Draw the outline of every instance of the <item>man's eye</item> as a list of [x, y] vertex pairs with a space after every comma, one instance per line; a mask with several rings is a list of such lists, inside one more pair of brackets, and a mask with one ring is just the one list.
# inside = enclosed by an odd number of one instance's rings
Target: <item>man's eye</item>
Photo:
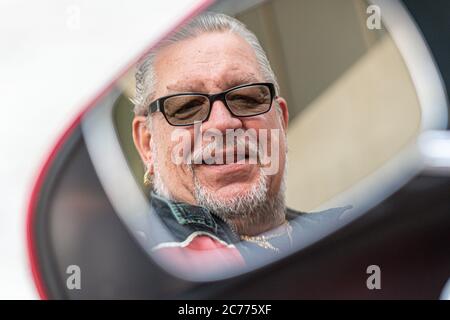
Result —
[[255, 97], [249, 96], [238, 95], [230, 98], [230, 100], [234, 103], [239, 103], [252, 105], [259, 104], [263, 103], [262, 99], [259, 99]]
[[179, 119], [185, 119], [191, 117], [195, 115], [202, 110], [203, 104], [204, 106], [204, 101], [190, 101], [190, 102], [183, 104], [176, 108], [176, 111], [171, 115], [176, 117]]
[[177, 111], [175, 112], [178, 114], [186, 113], [194, 111], [196, 111], [199, 109], [198, 107], [203, 105], [203, 101], [195, 100], [186, 103], [178, 107]]

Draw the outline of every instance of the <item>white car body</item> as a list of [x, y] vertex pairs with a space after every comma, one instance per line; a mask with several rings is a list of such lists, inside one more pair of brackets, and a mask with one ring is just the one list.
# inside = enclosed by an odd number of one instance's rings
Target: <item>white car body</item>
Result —
[[171, 0], [159, 1], [137, 0], [130, 2], [105, 0], [87, 1], [78, 0], [64, 1], [55, 0], [33, 1], [4, 0], [0, 5], [0, 85], [2, 98], [0, 124], [0, 146], [2, 154], [0, 158], [0, 192], [2, 199], [0, 206], [0, 299], [36, 299], [38, 295], [34, 285], [27, 255], [26, 232], [26, 213], [31, 191], [42, 166], [58, 139], [89, 102], [108, 86], [111, 81], [121, 75], [134, 61], [163, 35], [190, 16], [203, 9], [213, 1], [205, 0]]

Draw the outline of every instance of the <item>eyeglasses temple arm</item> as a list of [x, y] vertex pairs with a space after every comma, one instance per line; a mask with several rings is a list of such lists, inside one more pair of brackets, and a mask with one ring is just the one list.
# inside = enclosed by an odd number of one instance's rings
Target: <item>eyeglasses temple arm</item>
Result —
[[149, 114], [159, 111], [160, 111], [160, 102], [161, 101], [157, 100], [153, 102], [152, 102], [149, 107]]

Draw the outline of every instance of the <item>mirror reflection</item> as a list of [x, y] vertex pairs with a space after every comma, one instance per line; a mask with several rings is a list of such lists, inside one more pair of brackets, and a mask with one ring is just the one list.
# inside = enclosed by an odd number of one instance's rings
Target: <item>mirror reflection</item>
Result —
[[[150, 208], [138, 230], [131, 228], [149, 253], [169, 263], [172, 268], [203, 274], [254, 265], [288, 254], [299, 244], [306, 244], [332, 226], [340, 226], [357, 206], [350, 198], [336, 206], [332, 200], [355, 186], [392, 159], [417, 137], [420, 129], [420, 106], [407, 68], [394, 42], [381, 23], [379, 28], [368, 28], [367, 2], [363, 1], [308, 1], [274, 0], [270, 1], [250, 1], [244, 6], [231, 9], [224, 1], [181, 26], [156, 46], [119, 83], [119, 93], [114, 100], [113, 118], [117, 136], [129, 167]], [[132, 217], [122, 216], [126, 223]]]

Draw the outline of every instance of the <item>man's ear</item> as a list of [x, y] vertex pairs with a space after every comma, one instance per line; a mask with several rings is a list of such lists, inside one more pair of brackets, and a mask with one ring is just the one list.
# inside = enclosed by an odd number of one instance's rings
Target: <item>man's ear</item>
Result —
[[153, 173], [153, 161], [154, 161], [150, 146], [150, 142], [152, 138], [147, 126], [147, 117], [143, 116], [135, 116], [132, 123], [132, 134], [134, 143], [137, 150], [143, 162], [146, 166], [152, 175]]
[[285, 99], [281, 97], [277, 97], [276, 100], [278, 104], [281, 111], [281, 120], [283, 127], [286, 133], [287, 129], [289, 120], [289, 113], [287, 103]]

